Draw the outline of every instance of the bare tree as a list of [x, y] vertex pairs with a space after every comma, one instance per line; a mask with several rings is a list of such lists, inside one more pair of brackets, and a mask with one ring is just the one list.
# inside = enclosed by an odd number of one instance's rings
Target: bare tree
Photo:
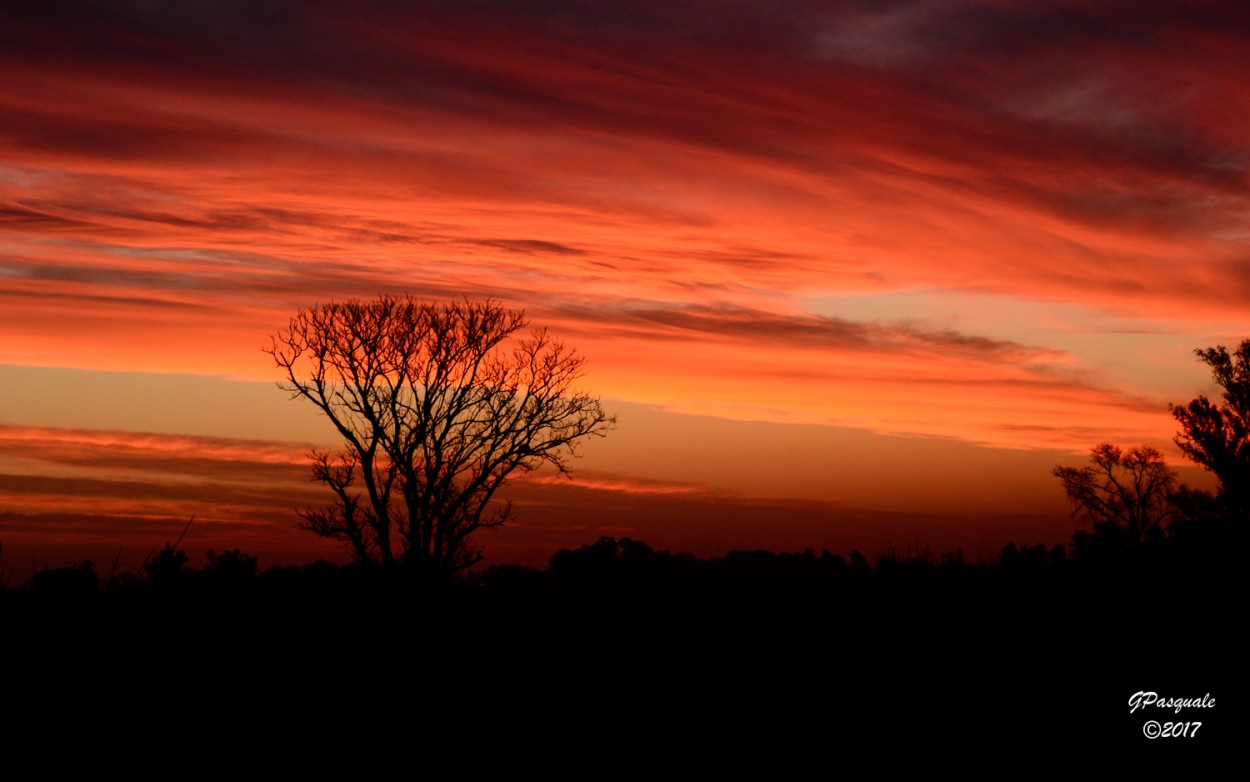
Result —
[[1113, 445], [1103, 443], [1091, 449], [1090, 465], [1080, 468], [1057, 466], [1052, 471], [1062, 482], [1075, 513], [1083, 515], [1095, 526], [1106, 524], [1122, 529], [1132, 543], [1142, 543], [1153, 530], [1158, 530], [1174, 516], [1176, 511], [1171, 499], [1176, 483], [1175, 473], [1164, 462], [1161, 452], [1151, 446], [1141, 446], [1124, 451]]
[[596, 399], [572, 387], [583, 371], [584, 359], [540, 329], [522, 333], [528, 323], [523, 314], [490, 301], [440, 305], [387, 294], [370, 301], [353, 300], [301, 309], [266, 349], [287, 376], [282, 388], [313, 403], [330, 420], [346, 443], [340, 452], [313, 452], [313, 479], [326, 484], [337, 498], [333, 505], [303, 512], [303, 529], [344, 542], [359, 560], [377, 562], [392, 572], [403, 564], [424, 575], [451, 575], [481, 560], [480, 552], [467, 540], [476, 529], [501, 525], [510, 517], [511, 504], [496, 502], [496, 493], [513, 475], [548, 465], [564, 474], [582, 439], [606, 434], [616, 424]]

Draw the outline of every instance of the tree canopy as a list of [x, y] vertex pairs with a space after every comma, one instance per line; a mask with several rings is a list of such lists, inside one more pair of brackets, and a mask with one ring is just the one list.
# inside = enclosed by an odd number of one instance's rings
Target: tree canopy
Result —
[[1221, 483], [1219, 503], [1223, 511], [1233, 520], [1244, 522], [1250, 517], [1250, 340], [1244, 340], [1232, 355], [1224, 346], [1195, 350], [1197, 357], [1211, 368], [1214, 380], [1222, 390], [1223, 406], [1201, 395], [1184, 406], [1172, 406], [1172, 413], [1181, 427], [1175, 441], [1187, 457], [1214, 473]]
[[604, 412], [598, 399], [572, 387], [583, 371], [584, 359], [540, 328], [527, 332], [525, 315], [492, 301], [435, 304], [404, 296], [384, 295], [372, 300], [332, 303], [299, 310], [267, 350], [287, 376], [282, 388], [313, 403], [328, 418], [346, 443], [340, 451], [313, 451], [313, 478], [329, 487], [337, 500], [331, 505], [302, 512], [304, 529], [344, 542], [359, 560], [379, 563], [391, 571], [403, 566], [426, 574], [451, 575], [477, 562], [482, 554], [467, 539], [476, 529], [501, 525], [510, 517], [511, 504], [496, 502], [496, 493], [513, 475], [548, 465], [564, 473], [584, 438], [606, 435], [616, 420]]

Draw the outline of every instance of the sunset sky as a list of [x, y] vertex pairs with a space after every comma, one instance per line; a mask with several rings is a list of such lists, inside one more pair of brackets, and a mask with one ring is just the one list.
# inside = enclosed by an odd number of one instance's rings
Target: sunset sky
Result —
[[615, 433], [586, 444], [571, 481], [546, 475], [512, 486], [517, 524], [481, 536], [488, 562], [542, 563], [556, 549], [621, 534], [707, 556], [747, 547], [882, 550], [925, 545], [991, 557], [1004, 542], [1065, 542], [1074, 526], [1051, 466], [1080, 463], [1097, 442], [1156, 445], [1197, 486], [1211, 480], [1181, 460], [1168, 407], [1213, 389], [1193, 350], [1250, 336], [1250, 9], [1241, 3], [763, 2], [52, 2], [6, 3], [0, 41], [0, 572], [89, 556], [132, 568], [196, 514], [187, 549], [244, 548], [268, 564], [344, 556], [336, 544], [296, 531], [296, 508], [329, 500], [308, 478], [308, 447], [335, 442], [327, 421], [275, 388], [280, 375], [262, 348], [300, 306], [389, 292], [442, 300], [490, 296], [523, 310], [589, 359], [583, 383], [620, 419]]

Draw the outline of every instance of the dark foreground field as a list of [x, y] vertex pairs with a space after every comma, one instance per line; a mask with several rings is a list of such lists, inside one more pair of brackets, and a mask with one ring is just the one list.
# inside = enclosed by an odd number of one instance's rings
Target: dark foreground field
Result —
[[[53, 571], [2, 593], [5, 667], [11, 678], [9, 712], [54, 718], [65, 730], [107, 724], [112, 713], [157, 736], [230, 740], [279, 729], [307, 739], [320, 731], [363, 730], [383, 739], [477, 736], [539, 734], [547, 741], [661, 741], [691, 747], [712, 740], [725, 750], [857, 753], [865, 742], [933, 740], [966, 758], [1004, 743], [1050, 751], [1077, 745], [1126, 747], [1132, 753], [1188, 753], [1241, 741], [1247, 722], [1244, 643], [1246, 575], [1232, 550], [1195, 552], [1165, 547], [1102, 561], [1073, 561], [1060, 549], [1005, 550], [998, 562], [972, 566], [954, 557], [893, 557], [870, 565], [859, 556], [741, 552], [708, 561], [651, 550], [638, 542], [606, 540], [555, 556], [549, 569], [494, 568], [439, 588], [400, 586], [370, 571], [321, 563], [259, 572], [244, 554], [219, 557], [210, 566], [101, 581], [84, 566]], [[1129, 701], [1138, 692], [1156, 692], [1160, 698], [1214, 698], [1218, 705], [1130, 712]], [[1146, 720], [1188, 725], [1197, 736], [1149, 740], [1142, 735]]]

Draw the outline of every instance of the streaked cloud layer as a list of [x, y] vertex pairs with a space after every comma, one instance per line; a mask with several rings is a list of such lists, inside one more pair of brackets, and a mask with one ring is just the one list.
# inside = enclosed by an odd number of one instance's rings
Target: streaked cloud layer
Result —
[[[590, 454], [573, 480], [540, 473], [509, 487], [519, 521], [488, 537], [491, 560], [541, 565], [558, 548], [573, 547], [603, 535], [640, 537], [661, 546], [716, 556], [734, 548], [860, 548], [874, 554], [889, 545], [961, 546], [977, 556], [992, 555], [1007, 539], [1049, 539], [1067, 524], [1060, 501], [1035, 481], [1057, 457], [1053, 451], [994, 451], [947, 440], [917, 441], [821, 426], [787, 426], [672, 415], [646, 415], [646, 409], [626, 406], [624, 419], [632, 424], [613, 452]], [[204, 550], [242, 547], [273, 562], [301, 562], [346, 554], [337, 545], [295, 530], [295, 510], [326, 503], [325, 492], [309, 481], [305, 447], [294, 443], [208, 436], [29, 426], [0, 426], [0, 526], [9, 570], [86, 556], [131, 571], [156, 547], [179, 536], [190, 518], [195, 520], [184, 545], [198, 557]], [[668, 436], [669, 447], [655, 453], [655, 444]], [[640, 477], [638, 455], [647, 457]]]
[[[1206, 386], [1191, 350], [1250, 336], [1250, 87], [1250, 13], [1239, 3], [805, 3], [602, 2], [372, 4], [211, 2], [19, 3], [0, 24], [0, 365], [274, 378], [259, 348], [299, 305], [395, 290], [437, 298], [491, 295], [525, 309], [592, 359], [587, 383], [604, 396], [681, 413], [956, 439], [991, 447], [1082, 449], [1101, 439], [1166, 445], [1173, 430], [1165, 409]], [[0, 409], [0, 422], [83, 427], [50, 409], [33, 416]]]

